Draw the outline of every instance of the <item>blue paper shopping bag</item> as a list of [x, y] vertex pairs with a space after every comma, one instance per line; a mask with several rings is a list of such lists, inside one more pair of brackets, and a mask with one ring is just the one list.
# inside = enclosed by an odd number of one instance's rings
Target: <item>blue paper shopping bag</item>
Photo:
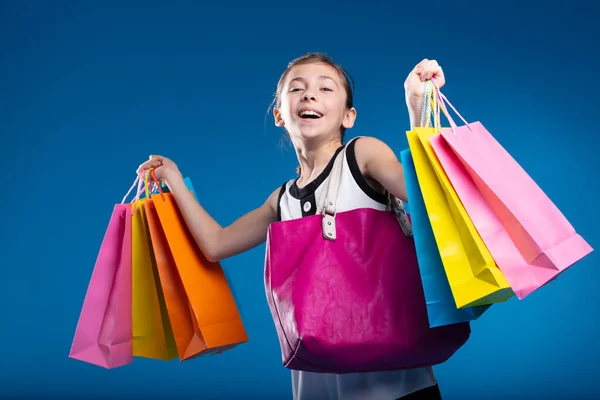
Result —
[[413, 234], [421, 277], [427, 308], [430, 327], [436, 327], [474, 320], [483, 314], [491, 305], [486, 305], [457, 309], [435, 239], [434, 234], [428, 216], [416, 173], [410, 149], [407, 149], [401, 152], [401, 160], [403, 167], [413, 230]]

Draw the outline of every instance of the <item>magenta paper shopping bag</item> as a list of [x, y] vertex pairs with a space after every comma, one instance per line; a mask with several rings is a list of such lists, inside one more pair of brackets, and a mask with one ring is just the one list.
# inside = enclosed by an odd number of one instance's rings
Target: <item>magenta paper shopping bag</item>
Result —
[[117, 204], [114, 208], [107, 230], [102, 243], [83, 304], [73, 341], [69, 357], [107, 368], [113, 368], [132, 363], [132, 290], [131, 217], [131, 206], [127, 204]]
[[[484, 228], [480, 235], [504, 244], [503, 251], [510, 246], [502, 235], [508, 236], [526, 263], [536, 270], [535, 274], [519, 285], [523, 296], [540, 287], [569, 267], [590, 253], [593, 249], [575, 230], [562, 213], [536, 183], [514, 159], [494, 138], [480, 122], [467, 123], [447, 100], [445, 96], [438, 91], [439, 100], [444, 110], [447, 103], [463, 121], [466, 125], [458, 127], [448, 115], [452, 128], [441, 129], [440, 134], [466, 171], [483, 199], [497, 218], [495, 225]], [[474, 215], [467, 210], [474, 223], [478, 216], [471, 206]], [[501, 269], [500, 263], [507, 265], [506, 260], [495, 260]], [[496, 232], [501, 224], [506, 234]], [[499, 243], [495, 253], [500, 254]], [[465, 202], [464, 193], [460, 200]]]

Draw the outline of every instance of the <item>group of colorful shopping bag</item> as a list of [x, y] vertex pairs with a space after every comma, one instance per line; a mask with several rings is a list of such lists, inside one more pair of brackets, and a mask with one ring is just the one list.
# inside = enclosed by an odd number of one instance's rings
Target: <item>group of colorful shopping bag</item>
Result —
[[[505, 301], [514, 296], [521, 300], [556, 278], [564, 271], [591, 252], [592, 248], [577, 232], [561, 212], [536, 183], [480, 122], [467, 123], [442, 93], [433, 79], [426, 82], [420, 126], [407, 132], [409, 148], [400, 153], [404, 170], [415, 244], [430, 326], [435, 327], [475, 320], [494, 304]], [[450, 115], [447, 106], [465, 123], [459, 127]], [[451, 127], [441, 128], [440, 114], [445, 115]]]
[[[283, 362], [288, 368], [343, 373], [411, 367], [436, 364], [450, 357], [466, 340], [471, 330], [466, 323], [476, 319], [493, 305], [515, 296], [522, 300], [593, 251], [590, 245], [581, 237], [543, 191], [480, 122], [467, 123], [431, 80], [426, 82], [420, 127], [407, 132], [409, 148], [401, 153], [410, 210], [410, 230], [398, 228], [394, 214], [365, 209], [335, 213], [335, 203], [344, 152], [334, 165], [334, 178], [324, 193], [322, 215], [275, 223], [268, 228], [265, 286], [281, 345]], [[70, 352], [72, 358], [108, 368], [130, 364], [135, 356], [169, 361], [177, 357], [181, 360], [226, 351], [248, 340], [232, 289], [219, 263], [209, 262], [198, 248], [171, 193], [153, 178], [152, 171], [146, 171], [136, 179], [137, 191], [133, 201], [115, 205], [86, 294]], [[327, 289], [336, 286], [345, 290], [323, 292], [323, 296], [313, 295], [325, 281]], [[465, 124], [458, 127], [445, 106], [451, 107]], [[451, 126], [442, 129], [440, 121], [443, 112]], [[190, 180], [186, 178], [188, 189], [195, 195]], [[353, 251], [356, 246], [363, 246], [363, 253]]]
[[[187, 360], [203, 355], [220, 353], [247, 341], [247, 336], [233, 292], [219, 263], [207, 261], [192, 237], [171, 193], [153, 178], [153, 171], [144, 171], [136, 180], [130, 191], [137, 187], [137, 194], [131, 203], [126, 204], [127, 194], [121, 203], [115, 206], [106, 231], [88, 287], [70, 351], [71, 358], [107, 368], [113, 368], [129, 364], [137, 357], [161, 360]], [[190, 179], [185, 178], [187, 188], [195, 195]]]

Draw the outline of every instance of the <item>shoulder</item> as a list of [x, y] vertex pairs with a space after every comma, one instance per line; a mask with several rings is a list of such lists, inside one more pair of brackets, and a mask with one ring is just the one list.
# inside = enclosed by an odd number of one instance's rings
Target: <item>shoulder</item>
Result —
[[356, 162], [364, 177], [369, 181], [374, 183], [403, 201], [407, 201], [403, 167], [395, 153], [387, 144], [376, 138], [369, 137], [357, 139], [355, 148]]
[[354, 152], [356, 159], [356, 161], [362, 172], [368, 171], [368, 168], [372, 163], [387, 159], [396, 159], [395, 153], [393, 151], [390, 146], [378, 138], [366, 136], [360, 136], [350, 144], [354, 146]]
[[377, 138], [369, 136], [359, 136], [354, 140], [355, 144], [354, 144], [356, 151], [367, 152], [371, 152], [381, 150], [391, 150], [390, 146], [383, 141]]

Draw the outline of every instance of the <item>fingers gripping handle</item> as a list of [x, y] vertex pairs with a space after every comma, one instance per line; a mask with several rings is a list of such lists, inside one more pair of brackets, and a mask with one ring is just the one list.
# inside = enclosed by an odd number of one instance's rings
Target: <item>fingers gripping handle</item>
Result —
[[127, 198], [135, 187], [137, 186], [137, 194], [131, 202], [132, 208], [132, 213], [134, 213], [137, 207], [137, 203], [139, 202], [141, 196], [145, 191], [146, 198], [149, 199], [150, 195], [153, 190], [150, 190], [151, 186], [153, 186], [157, 189], [160, 194], [162, 199], [164, 200], [164, 194], [161, 189], [160, 184], [157, 179], [155, 174], [154, 169], [140, 171], [129, 190], [123, 198], [121, 204], [125, 203]]

